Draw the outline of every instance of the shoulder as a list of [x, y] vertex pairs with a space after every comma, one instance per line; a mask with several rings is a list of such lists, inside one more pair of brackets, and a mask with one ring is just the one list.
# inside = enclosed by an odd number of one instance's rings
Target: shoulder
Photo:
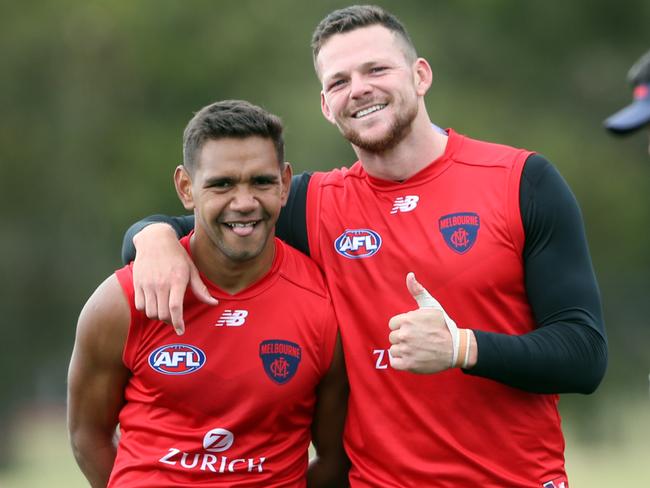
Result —
[[131, 318], [130, 307], [122, 287], [116, 275], [112, 274], [94, 291], [84, 306], [80, 314], [77, 327], [77, 339], [85, 340], [89, 344], [94, 344], [97, 348], [109, 350], [110, 349], [121, 350], [127, 335]]
[[310, 187], [341, 186], [347, 183], [365, 178], [365, 172], [360, 162], [358, 161], [350, 167], [343, 167], [324, 172], [314, 172], [311, 177], [310, 183]]
[[533, 152], [528, 150], [507, 145], [479, 140], [452, 132], [450, 137], [450, 141], [454, 146], [452, 157], [456, 162], [478, 166], [493, 166], [512, 167], [518, 164], [522, 164]]
[[289, 285], [298, 289], [310, 295], [322, 298], [329, 301], [329, 292], [326, 285], [323, 273], [313, 260], [282, 241], [278, 241], [278, 245], [282, 246], [284, 255], [283, 261], [279, 271], [280, 275]]

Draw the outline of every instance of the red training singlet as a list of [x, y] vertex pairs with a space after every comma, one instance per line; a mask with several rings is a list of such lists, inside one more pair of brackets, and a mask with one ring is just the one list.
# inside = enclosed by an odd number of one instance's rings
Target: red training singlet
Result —
[[536, 328], [525, 291], [522, 255], [524, 236], [519, 207], [519, 187], [522, 168], [530, 152], [474, 140], [451, 131], [444, 155], [417, 174], [402, 183], [376, 179], [368, 175], [358, 161], [352, 168], [312, 174], [307, 194], [307, 227], [311, 255], [324, 270], [338, 316], [351, 390], [345, 440], [353, 465], [350, 477], [352, 487], [454, 487], [541, 487], [544, 482], [565, 479], [563, 451], [564, 444], [557, 407], [558, 396], [528, 393], [490, 380], [465, 374], [458, 369], [427, 375], [396, 371], [389, 366], [388, 322], [391, 316], [418, 308], [405, 286], [405, 276], [411, 270], [460, 327], [511, 334], [523, 334]]
[[[125, 390], [126, 403], [119, 416], [121, 437], [109, 486], [120, 487], [304, 487], [316, 386], [331, 364], [337, 331], [331, 300], [320, 271], [312, 261], [276, 239], [276, 252], [272, 268], [262, 279], [236, 295], [227, 294], [203, 278], [210, 291], [220, 301], [216, 307], [202, 304], [188, 291], [184, 301], [185, 334], [179, 337], [168, 324], [148, 319], [135, 309], [131, 265], [118, 270], [116, 274], [130, 305], [132, 318], [123, 356], [124, 362], [133, 374]], [[189, 253], [189, 236], [181, 241]]]

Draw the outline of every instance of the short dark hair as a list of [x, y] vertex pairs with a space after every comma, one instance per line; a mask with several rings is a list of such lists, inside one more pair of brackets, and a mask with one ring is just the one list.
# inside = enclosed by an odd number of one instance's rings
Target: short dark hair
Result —
[[279, 117], [257, 106], [242, 100], [226, 100], [213, 103], [199, 110], [189, 122], [184, 131], [183, 140], [183, 163], [189, 171], [193, 171], [196, 167], [201, 150], [206, 141], [227, 138], [244, 138], [255, 136], [271, 139], [275, 147], [278, 163], [282, 164], [284, 160], [284, 146], [282, 121]]
[[318, 25], [313, 33], [311, 42], [314, 64], [317, 69], [316, 59], [322, 47], [328, 39], [335, 35], [352, 31], [361, 28], [376, 25], [381, 25], [400, 37], [406, 46], [405, 54], [408, 59], [414, 61], [417, 57], [416, 49], [404, 25], [393, 15], [379, 6], [371, 5], [354, 5], [346, 8], [336, 10], [327, 15]]

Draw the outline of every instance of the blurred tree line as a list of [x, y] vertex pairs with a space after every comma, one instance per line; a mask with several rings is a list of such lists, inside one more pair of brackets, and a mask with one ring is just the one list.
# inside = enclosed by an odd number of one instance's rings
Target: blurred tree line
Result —
[[[349, 4], [341, 1], [241, 0], [151, 0], [129, 1], [33, 0], [29, 2], [2, 2], [0, 22], [0, 148], [2, 197], [1, 284], [2, 335], [0, 423], [11, 424], [12, 412], [29, 403], [63, 402], [65, 395], [65, 379], [78, 313], [91, 291], [120, 264], [121, 235], [133, 221], [151, 213], [183, 213], [172, 186], [172, 170], [181, 160], [181, 132], [194, 111], [216, 99], [245, 98], [281, 116], [286, 124], [287, 157], [298, 171], [351, 164], [355, 157], [348, 145], [320, 114], [318, 82], [313, 72], [309, 41], [313, 28], [327, 12]], [[537, 150], [553, 161], [569, 182], [582, 207], [594, 262], [602, 292], [610, 342], [610, 369], [598, 396], [647, 391], [650, 332], [647, 324], [649, 284], [650, 166], [645, 133], [617, 141], [600, 127], [603, 118], [631, 101], [624, 73], [650, 45], [647, 26], [650, 4], [647, 0], [577, 0], [562, 2], [501, 0], [403, 1], [377, 1], [397, 15], [407, 26], [421, 55], [429, 60], [436, 76], [428, 97], [429, 114], [437, 124], [479, 138]], [[596, 412], [598, 401], [568, 398], [569, 409]]]

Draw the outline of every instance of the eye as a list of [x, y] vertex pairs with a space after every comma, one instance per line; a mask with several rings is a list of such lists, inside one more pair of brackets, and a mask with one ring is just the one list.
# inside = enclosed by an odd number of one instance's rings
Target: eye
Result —
[[371, 74], [378, 74], [388, 69], [387, 67], [383, 66], [375, 66], [377, 67], [373, 67], [369, 70]]
[[253, 178], [252, 177], [252, 182], [256, 187], [265, 188], [275, 185], [278, 181], [276, 177], [270, 176], [258, 176]]
[[217, 190], [226, 190], [232, 187], [234, 183], [233, 180], [226, 178], [220, 178], [207, 181], [204, 188], [209, 188]]
[[336, 90], [337, 89], [341, 87], [345, 84], [345, 80], [343, 79], [337, 79], [339, 80], [335, 80], [328, 85], [327, 90], [328, 91]]

